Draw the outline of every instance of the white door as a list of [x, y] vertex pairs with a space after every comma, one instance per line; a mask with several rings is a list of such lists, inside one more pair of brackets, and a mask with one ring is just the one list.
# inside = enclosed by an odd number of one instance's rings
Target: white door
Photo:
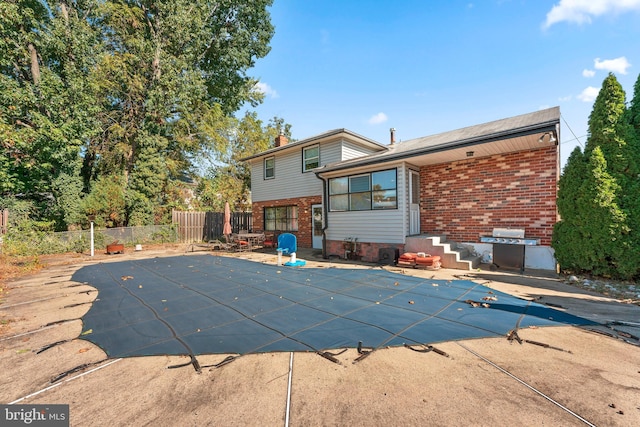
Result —
[[312, 215], [312, 247], [315, 249], [322, 249], [322, 243], [323, 213], [322, 204], [318, 205], [312, 205], [311, 209]]
[[419, 173], [415, 171], [410, 171], [409, 194], [409, 205], [410, 225], [409, 234], [412, 235], [420, 234], [420, 196]]

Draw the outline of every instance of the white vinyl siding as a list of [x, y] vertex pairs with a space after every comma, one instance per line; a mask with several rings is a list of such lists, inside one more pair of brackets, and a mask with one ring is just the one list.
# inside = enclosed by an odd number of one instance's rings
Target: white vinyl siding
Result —
[[377, 152], [377, 150], [369, 149], [353, 143], [349, 141], [342, 141], [341, 151], [342, 151], [340, 160], [347, 160], [360, 157]]
[[[308, 147], [313, 147], [315, 144], [292, 146], [291, 149], [285, 149], [274, 154], [275, 160], [275, 178], [265, 180], [264, 158], [256, 158], [251, 161], [251, 184], [252, 200], [257, 202], [264, 201], [309, 196], [322, 194], [322, 181], [316, 177], [315, 173], [303, 173], [303, 150]], [[338, 162], [376, 152], [375, 149], [363, 147], [355, 143], [340, 138], [335, 140], [317, 144], [319, 148], [319, 158], [322, 165]]]
[[263, 161], [258, 159], [252, 161], [251, 184], [252, 200], [257, 202], [271, 200], [284, 199], [322, 194], [322, 181], [316, 177], [315, 173], [302, 173], [301, 168], [301, 151], [299, 147], [298, 149], [283, 153], [278, 153], [275, 157], [275, 165], [276, 173], [274, 178], [266, 180], [262, 179], [263, 173]]
[[394, 243], [404, 243], [404, 215], [400, 212], [396, 210], [331, 212], [328, 215], [329, 228], [327, 230], [327, 239], [339, 241], [349, 237], [357, 237], [359, 242]]

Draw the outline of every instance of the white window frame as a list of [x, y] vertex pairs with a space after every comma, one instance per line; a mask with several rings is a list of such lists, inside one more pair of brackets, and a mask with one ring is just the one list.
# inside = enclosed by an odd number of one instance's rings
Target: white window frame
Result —
[[[312, 171], [314, 169], [320, 166], [320, 148], [319, 144], [309, 146], [303, 148], [302, 157], [302, 169], [303, 173]], [[306, 153], [312, 149], [317, 149], [317, 156], [307, 158]], [[312, 168], [307, 168], [307, 164], [309, 160], [314, 160], [317, 159], [317, 166], [316, 166]]]
[[[263, 164], [264, 172], [264, 177], [262, 177], [266, 180], [275, 178], [275, 156], [265, 157]], [[267, 167], [267, 162], [272, 159], [273, 164], [271, 167]], [[268, 176], [267, 172], [268, 170], [272, 170], [271, 176]]]

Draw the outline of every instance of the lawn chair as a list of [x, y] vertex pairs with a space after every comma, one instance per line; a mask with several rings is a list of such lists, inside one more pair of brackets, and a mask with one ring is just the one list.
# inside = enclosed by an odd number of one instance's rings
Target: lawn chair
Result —
[[231, 235], [224, 235], [225, 238], [224, 249], [231, 252], [232, 251], [236, 251], [238, 247], [237, 241], [236, 243]]
[[265, 233], [265, 238], [263, 242], [263, 246], [268, 248], [272, 248], [276, 247], [276, 242], [277, 244], [275, 237], [273, 233]]
[[240, 252], [243, 251], [247, 251], [251, 250], [251, 245], [249, 241], [247, 240], [240, 239], [236, 233], [232, 237], [232, 241], [234, 242], [236, 246], [235, 250]]
[[289, 255], [297, 251], [297, 241], [296, 236], [290, 233], [283, 233], [278, 236], [278, 246], [277, 251], [282, 251], [283, 254], [287, 254]]
[[193, 243], [188, 246], [185, 252], [193, 252], [198, 249], [211, 250], [217, 250], [224, 249], [225, 243], [218, 240], [210, 240], [205, 243]]
[[296, 236], [290, 233], [283, 233], [278, 236], [278, 246], [277, 250], [278, 254], [278, 265], [281, 265], [282, 259], [282, 254], [292, 255], [290, 261], [284, 263], [285, 266], [300, 267], [306, 265], [306, 261], [296, 259], [297, 243]]

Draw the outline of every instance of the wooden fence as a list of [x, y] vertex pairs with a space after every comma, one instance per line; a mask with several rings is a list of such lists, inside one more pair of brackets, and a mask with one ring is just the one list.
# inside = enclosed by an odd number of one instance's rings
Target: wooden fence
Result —
[[0, 213], [0, 234], [5, 234], [7, 233], [8, 223], [9, 210], [7, 209], [3, 209]]
[[[178, 238], [180, 242], [187, 243], [206, 241], [217, 239], [223, 235], [224, 219], [224, 213], [214, 212], [198, 212], [182, 211], [172, 210], [172, 223], [177, 224], [178, 230]], [[236, 233], [242, 230], [252, 230], [252, 214], [249, 212], [233, 212], [231, 215], [231, 224], [232, 232]]]

